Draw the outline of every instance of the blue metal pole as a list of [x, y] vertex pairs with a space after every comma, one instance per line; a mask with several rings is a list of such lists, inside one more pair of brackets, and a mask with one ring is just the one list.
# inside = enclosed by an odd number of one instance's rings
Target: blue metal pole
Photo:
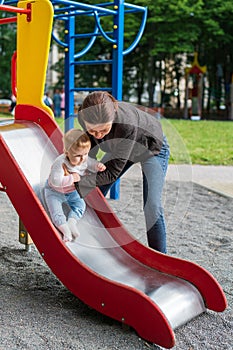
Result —
[[67, 44], [65, 48], [65, 131], [67, 131], [74, 127], [74, 91], [75, 69], [74, 61], [75, 49], [75, 16], [69, 16], [65, 21], [65, 41]]
[[113, 27], [114, 33], [114, 38], [117, 44], [113, 44], [113, 49], [112, 54], [113, 58], [112, 71], [112, 93], [117, 100], [122, 100], [122, 95], [123, 73], [123, 59], [124, 37], [124, 0], [114, 0], [114, 9], [117, 10], [117, 14], [114, 17], [114, 23]]
[[[123, 60], [124, 38], [124, 0], [114, 0], [114, 10], [117, 10], [117, 14], [114, 17], [114, 23], [113, 27], [114, 33], [114, 39], [116, 39], [116, 44], [113, 44], [113, 49], [112, 56], [113, 54], [112, 75], [112, 93], [114, 97], [118, 100], [122, 100], [123, 73]], [[118, 179], [111, 188], [110, 193], [110, 198], [115, 199], [115, 200], [120, 198], [120, 179]]]

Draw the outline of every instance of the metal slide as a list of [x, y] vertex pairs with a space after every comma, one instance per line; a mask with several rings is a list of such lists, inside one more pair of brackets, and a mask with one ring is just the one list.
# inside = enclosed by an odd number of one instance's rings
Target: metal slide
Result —
[[[48, 175], [51, 163], [58, 154], [62, 152], [61, 133], [55, 122], [43, 110], [30, 106], [25, 106], [21, 109], [26, 115], [26, 120], [19, 120], [0, 122], [0, 182], [18, 213], [40, 253], [50, 268], [67, 288], [84, 302], [104, 314], [133, 327], [142, 338], [167, 348], [173, 347], [175, 343], [174, 330], [200, 314], [208, 308], [217, 311], [223, 311], [226, 307], [226, 299], [222, 290], [217, 281], [204, 269], [193, 263], [158, 253], [136, 241], [124, 228], [103, 197], [96, 188], [86, 199], [87, 207], [86, 213], [79, 223], [80, 236], [73, 242], [63, 243], [58, 232], [52, 224], [43, 206], [43, 185]], [[18, 115], [20, 115], [21, 106], [18, 106]]]

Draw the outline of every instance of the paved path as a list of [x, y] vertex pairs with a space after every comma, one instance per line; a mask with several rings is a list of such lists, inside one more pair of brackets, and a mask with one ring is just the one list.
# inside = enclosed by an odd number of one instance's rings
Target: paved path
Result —
[[[228, 166], [196, 165], [188, 165], [184, 164], [180, 165], [169, 164], [166, 180], [168, 181], [189, 182], [196, 183], [224, 196], [228, 196], [233, 198], [233, 166]], [[126, 176], [130, 178], [134, 178], [140, 176], [140, 166], [137, 164], [127, 172]]]
[[233, 197], [233, 166], [219, 166], [189, 165], [169, 165], [167, 176], [167, 181], [190, 181], [196, 183], [205, 187], [213, 191], [221, 194], [226, 196]]

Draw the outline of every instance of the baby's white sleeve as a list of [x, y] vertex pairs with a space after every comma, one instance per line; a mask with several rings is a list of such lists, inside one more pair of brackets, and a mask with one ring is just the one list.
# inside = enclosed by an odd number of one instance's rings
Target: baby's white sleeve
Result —
[[97, 167], [99, 163], [99, 161], [97, 161], [97, 160], [90, 157], [88, 157], [87, 164], [87, 170], [88, 170], [92, 172], [96, 172], [98, 171]]

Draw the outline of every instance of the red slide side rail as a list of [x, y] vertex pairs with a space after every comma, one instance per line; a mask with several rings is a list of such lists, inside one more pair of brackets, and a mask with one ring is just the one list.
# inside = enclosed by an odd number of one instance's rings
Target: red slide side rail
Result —
[[214, 277], [206, 270], [200, 266], [192, 262], [163, 254], [150, 249], [139, 242], [129, 233], [123, 228], [121, 223], [106, 201], [101, 192], [97, 190], [87, 197], [87, 201], [90, 206], [94, 208], [98, 216], [104, 225], [108, 230], [116, 242], [126, 250], [129, 254], [142, 263], [157, 270], [186, 280], [193, 284], [200, 292], [207, 308], [214, 311], [221, 312], [225, 310], [227, 306], [227, 301], [222, 288]]

